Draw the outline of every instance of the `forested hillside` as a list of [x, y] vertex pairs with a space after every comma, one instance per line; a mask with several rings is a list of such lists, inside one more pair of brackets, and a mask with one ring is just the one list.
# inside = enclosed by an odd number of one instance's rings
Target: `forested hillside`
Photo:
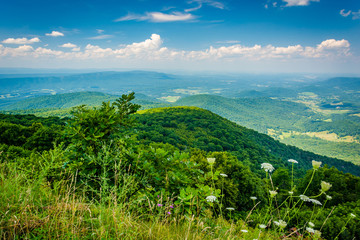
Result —
[[[160, 236], [165, 234], [171, 238], [186, 238], [187, 228], [197, 238], [233, 238], [237, 236], [247, 239], [252, 239], [259, 236], [263, 239], [272, 239], [289, 234], [300, 234], [305, 237], [313, 237], [315, 233], [329, 240], [339, 235], [344, 239], [352, 239], [360, 234], [356, 218], [359, 214], [360, 178], [329, 166], [335, 166], [344, 171], [359, 175], [359, 167], [343, 161], [319, 156], [280, 143], [265, 135], [240, 126], [206, 110], [193, 107], [177, 107], [145, 110], [133, 115], [141, 107], [131, 102], [133, 93], [94, 108], [82, 106], [74, 108], [69, 119], [41, 118], [29, 115], [1, 115], [0, 156], [0, 212], [5, 213], [0, 221], [0, 235], [4, 238], [14, 238], [13, 236], [49, 238], [70, 236], [80, 238], [96, 235], [96, 238], [104, 238], [103, 228], [108, 228], [106, 238], [117, 237], [119, 231], [126, 237], [145, 238], [149, 229]], [[310, 229], [301, 227], [311, 221]], [[124, 222], [124, 228], [119, 228], [117, 222]], [[198, 218], [199, 223], [187, 220]]]

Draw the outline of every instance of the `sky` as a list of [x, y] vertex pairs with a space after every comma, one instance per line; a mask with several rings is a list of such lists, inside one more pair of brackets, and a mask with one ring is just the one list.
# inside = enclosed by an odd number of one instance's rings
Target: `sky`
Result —
[[286, 73], [291, 72], [360, 74], [360, 0], [166, 0], [42, 0], [5, 0], [0, 3], [0, 68], [80, 68], [169, 70], [262, 73]]

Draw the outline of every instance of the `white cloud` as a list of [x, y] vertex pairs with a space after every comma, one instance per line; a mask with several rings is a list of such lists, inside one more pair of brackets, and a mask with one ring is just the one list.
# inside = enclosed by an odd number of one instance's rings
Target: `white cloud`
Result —
[[52, 31], [51, 33], [47, 33], [44, 35], [54, 37], [64, 36], [64, 34], [60, 32], [56, 31]]
[[93, 37], [87, 38], [89, 39], [98, 40], [111, 38], [114, 36], [112, 35], [107, 35], [103, 34], [105, 35], [100, 35]]
[[345, 9], [343, 9], [340, 11], [340, 15], [343, 15], [341, 16], [346, 17], [350, 15], [351, 14], [351, 10], [350, 10], [347, 12], [345, 12]]
[[101, 29], [100, 29], [96, 29], [96, 30], [98, 34], [101, 34], [105, 31]]
[[25, 38], [9, 38], [2, 41], [2, 43], [11, 44], [30, 44], [40, 42], [40, 39], [37, 37], [29, 39]]
[[352, 17], [353, 20], [360, 19], [360, 9], [356, 12], [350, 10], [347, 12], [345, 12], [345, 9], [343, 9], [340, 11], [340, 15], [344, 17], [348, 17], [350, 14], [354, 17]]
[[62, 47], [72, 48], [72, 52], [66, 51], [59, 51], [40, 47], [35, 49], [29, 45], [25, 45], [15, 48], [5, 47], [0, 44], [0, 57], [28, 57], [60, 59], [65, 59], [73, 61], [82, 60], [94, 60], [99, 61], [104, 58], [107, 61], [116, 61], [116, 59], [122, 59], [128, 62], [138, 61], [147, 62], [162, 61], [171, 62], [172, 60], [190, 62], [206, 60], [212, 61], [223, 60], [236, 62], [237, 61], [244, 61], [255, 62], [260, 60], [283, 59], [316, 59], [320, 58], [327, 59], [339, 59], [339, 57], [350, 57], [350, 43], [344, 39], [340, 40], [328, 39], [315, 46], [303, 46], [299, 44], [287, 46], [277, 46], [269, 45], [263, 46], [256, 44], [252, 46], [246, 46], [238, 44], [216, 47], [211, 46], [207, 49], [194, 51], [176, 50], [169, 49], [163, 46], [163, 41], [159, 34], [152, 34], [150, 38], [143, 41], [121, 46], [115, 49], [109, 48], [103, 48], [96, 45], [88, 44], [82, 52], [75, 44], [67, 43], [62, 45]]
[[165, 22], [182, 21], [186, 21], [191, 20], [195, 18], [192, 14], [188, 13], [185, 13], [175, 12], [171, 14], [167, 14], [159, 12], [153, 12], [149, 14], [150, 16], [151, 21], [156, 22]]
[[320, 0], [284, 0], [282, 1], [288, 3], [284, 6], [286, 7], [299, 6], [307, 6], [311, 3], [309, 2], [320, 2]]
[[145, 21], [147, 20], [153, 22], [166, 22], [183, 21], [187, 21], [191, 20], [195, 18], [195, 16], [189, 13], [173, 12], [169, 14], [164, 13], [160, 12], [151, 12], [144, 15], [129, 14], [123, 17], [114, 20], [115, 22], [126, 21], [136, 20], [137, 21]]
[[202, 4], [206, 4], [211, 6], [215, 8], [224, 9], [225, 9], [225, 5], [221, 2], [220, 1], [208, 0], [194, 0], [187, 2], [190, 4], [195, 2], [199, 4], [199, 5], [201, 9]]
[[75, 48], [78, 46], [76, 45], [71, 43], [67, 43], [62, 45], [59, 47], [68, 48]]

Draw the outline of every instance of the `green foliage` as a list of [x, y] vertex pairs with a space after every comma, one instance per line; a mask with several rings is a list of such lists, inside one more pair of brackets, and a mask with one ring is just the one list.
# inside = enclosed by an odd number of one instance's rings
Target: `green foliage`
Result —
[[[132, 103], [134, 94], [124, 95], [114, 103], [106, 103], [96, 108], [77, 107], [63, 132], [54, 126], [47, 127], [34, 122], [30, 127], [6, 122], [2, 123], [5, 131], [9, 126], [10, 132], [4, 131], [4, 142], [9, 135], [16, 146], [5, 144], [0, 145], [0, 190], [0, 212], [5, 213], [0, 220], [0, 236], [7, 239], [16, 236], [23, 238], [112, 238], [125, 237], [155, 238], [154, 231], [162, 233], [170, 227], [177, 234], [165, 233], [171, 238], [189, 238], [191, 232], [195, 233], [194, 238], [214, 239], [212, 238], [274, 239], [295, 234], [290, 227], [296, 226], [301, 238], [315, 238], [305, 227], [309, 221], [313, 221], [317, 229], [322, 228], [323, 236], [329, 239], [350, 239], [359, 237], [359, 224], [356, 218], [351, 218], [350, 212], [359, 216], [360, 178], [326, 166], [309, 172], [301, 179], [293, 181], [288, 162], [283, 163], [266, 149], [278, 147], [282, 151], [286, 152], [287, 147], [253, 131], [236, 125], [207, 111], [196, 108], [167, 108], [141, 112], [135, 117], [140, 123], [133, 129], [134, 120], [133, 116], [139, 106]], [[63, 140], [57, 135], [65, 135], [65, 142], [51, 148], [43, 143], [52, 139]], [[329, 182], [332, 186], [325, 194], [333, 197], [329, 201], [321, 190], [321, 181]], [[276, 171], [265, 172], [259, 165], [265, 162], [274, 163]], [[320, 202], [321, 206], [301, 199], [302, 194]], [[295, 167], [300, 169], [310, 164], [310, 160], [304, 162], [300, 161]], [[288, 223], [286, 227], [275, 226], [282, 219]], [[21, 152], [26, 148], [36, 148], [38, 152]], [[259, 231], [259, 224], [266, 224], [266, 230]], [[271, 196], [269, 190], [276, 191], [277, 196]], [[241, 230], [249, 229], [248, 236]], [[297, 150], [308, 158], [312, 156]], [[215, 159], [214, 164], [209, 162], [210, 158]]]
[[74, 108], [72, 112], [74, 117], [70, 119], [65, 132], [67, 138], [71, 140], [72, 147], [76, 148], [77, 152], [81, 153], [79, 157], [83, 157], [82, 155], [86, 153], [98, 153], [102, 144], [106, 144], [120, 136], [125, 127], [129, 127], [133, 123], [133, 119], [130, 118], [130, 115], [136, 112], [140, 106], [130, 102], [134, 97], [134, 93], [131, 94], [123, 96], [111, 104], [108, 102], [102, 104], [101, 107], [95, 108], [88, 108], [84, 105], [79, 106]]

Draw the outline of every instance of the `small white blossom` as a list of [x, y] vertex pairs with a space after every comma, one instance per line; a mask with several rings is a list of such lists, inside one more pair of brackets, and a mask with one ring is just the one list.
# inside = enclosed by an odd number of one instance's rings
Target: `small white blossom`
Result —
[[321, 236], [321, 232], [317, 230], [315, 230], [314, 235], [315, 238], [320, 238]]
[[312, 160], [312, 165], [314, 170], [320, 169], [318, 168], [321, 166], [322, 162], [317, 162], [319, 161]]
[[252, 200], [256, 200], [258, 198], [254, 196], [253, 196], [249, 198]]
[[259, 228], [264, 229], [267, 227], [265, 224], [261, 224], [260, 223]]
[[329, 200], [333, 199], [332, 198], [330, 195], [326, 195], [326, 199]]
[[287, 192], [291, 195], [293, 195], [295, 193], [292, 191]]
[[303, 201], [308, 202], [310, 202], [310, 198], [304, 195], [300, 195], [300, 199]]
[[355, 218], [357, 216], [355, 214], [351, 213], [350, 212], [350, 217]]
[[288, 225], [287, 224], [285, 221], [281, 220], [277, 221], [274, 221], [275, 225], [280, 226], [278, 227], [284, 228]]
[[225, 208], [230, 211], [236, 210], [234, 208], [230, 207], [229, 208]]
[[278, 194], [276, 193], [278, 192], [269, 190], [270, 196], [272, 198], [276, 196]]
[[228, 177], [228, 175], [227, 174], [221, 173], [220, 176], [224, 177]]
[[249, 232], [248, 231], [244, 229], [242, 230], [240, 231], [244, 233], [245, 233]]
[[207, 202], [212, 202], [216, 201], [217, 197], [216, 199], [216, 196], [209, 195], [211, 196], [206, 197]]
[[308, 222], [308, 225], [313, 228], [315, 225], [314, 223], [310, 222]]
[[293, 159], [289, 159], [288, 162], [292, 163], [296, 163], [297, 164], [299, 162]]
[[323, 204], [319, 201], [315, 199], [309, 199], [309, 201], [313, 203], [318, 205], [322, 205]]
[[211, 165], [213, 165], [215, 162], [215, 158], [207, 158], [208, 163]]
[[315, 233], [315, 230], [313, 228], [307, 227], [306, 230], [307, 231], [311, 233]]
[[321, 191], [324, 192], [328, 191], [332, 186], [330, 183], [323, 181], [321, 181]]
[[266, 172], [270, 172], [271, 173], [275, 168], [269, 163], [262, 163], [261, 166], [261, 168], [265, 170]]

